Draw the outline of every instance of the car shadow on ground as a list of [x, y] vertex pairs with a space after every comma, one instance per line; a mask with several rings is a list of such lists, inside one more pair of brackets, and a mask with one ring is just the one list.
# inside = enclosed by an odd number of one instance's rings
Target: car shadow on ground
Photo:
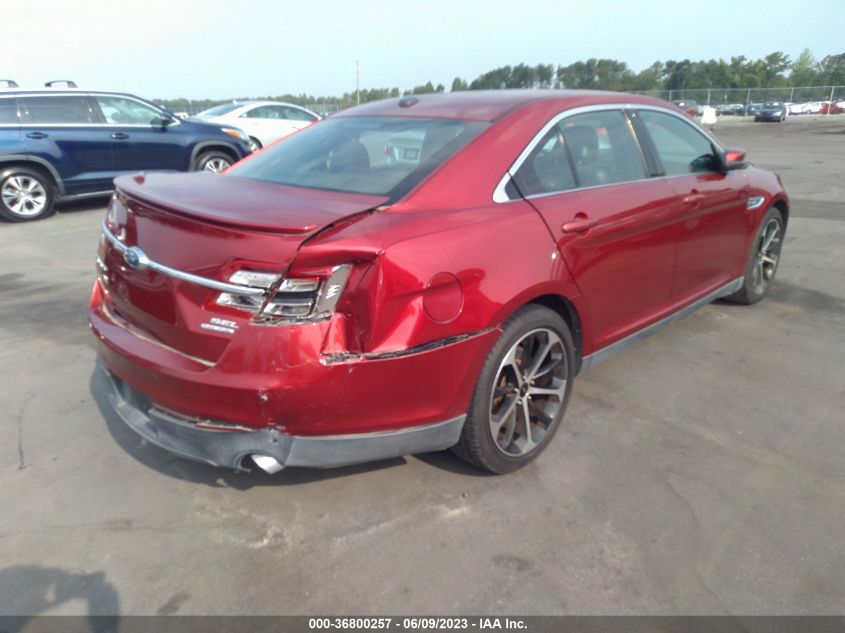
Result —
[[[240, 490], [246, 490], [258, 486], [278, 486], [297, 485], [350, 476], [407, 464], [407, 458], [402, 457], [337, 468], [323, 469], [297, 468], [285, 469], [273, 475], [269, 475], [256, 466], [249, 472], [238, 472], [186, 459], [173, 454], [145, 440], [126, 425], [112, 409], [102, 389], [98, 389], [99, 381], [104, 380], [102, 373], [94, 369], [89, 380], [89, 391], [104, 421], [107, 429], [117, 444], [128, 454], [147, 467], [168, 476], [213, 487], [229, 487]], [[465, 463], [448, 451], [413, 456], [413, 458], [436, 468], [462, 475], [481, 476], [487, 475]]]
[[110, 198], [110, 194], [104, 194], [106, 195], [57, 203], [54, 208], [57, 214], [71, 214], [81, 212], [100, 210], [104, 210], [108, 203]]

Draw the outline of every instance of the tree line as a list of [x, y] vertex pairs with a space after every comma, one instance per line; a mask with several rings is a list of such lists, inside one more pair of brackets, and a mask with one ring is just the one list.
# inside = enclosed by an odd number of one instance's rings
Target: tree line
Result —
[[[504, 66], [487, 71], [469, 82], [459, 76], [453, 79], [450, 90], [571, 88], [622, 91], [661, 91], [705, 88], [781, 88], [795, 86], [845, 85], [845, 53], [816, 59], [809, 49], [804, 49], [794, 61], [783, 52], [777, 51], [758, 59], [735, 56], [729, 60], [719, 59], [692, 61], [688, 59], [659, 61], [636, 73], [623, 61], [593, 58], [563, 66], [550, 64]], [[265, 97], [261, 99], [290, 102], [307, 107], [323, 104], [356, 104], [405, 95], [445, 92], [445, 85], [428, 82], [402, 91], [398, 88], [373, 88], [347, 92], [339, 96], [322, 96], [285, 94]], [[174, 111], [196, 111], [219, 104], [221, 100], [164, 99], [155, 101]]]

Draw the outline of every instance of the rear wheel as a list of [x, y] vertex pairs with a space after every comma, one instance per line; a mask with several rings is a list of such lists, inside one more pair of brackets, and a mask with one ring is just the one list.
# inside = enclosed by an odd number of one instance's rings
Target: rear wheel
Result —
[[208, 171], [214, 173], [220, 173], [229, 167], [233, 162], [230, 156], [220, 151], [209, 151], [199, 155], [196, 161], [195, 171]]
[[773, 207], [768, 210], [761, 222], [753, 242], [743, 281], [743, 288], [726, 298], [736, 303], [747, 305], [753, 304], [763, 299], [768, 293], [775, 276], [779, 262], [784, 233], [784, 226], [783, 217], [779, 210]]
[[539, 305], [529, 305], [517, 312], [505, 323], [502, 335], [491, 350], [479, 377], [460, 441], [453, 449], [459, 456], [480, 468], [492, 473], [502, 474], [514, 471], [535, 459], [548, 445], [561, 422], [570, 396], [574, 374], [574, 347], [567, 323], [555, 312]]
[[20, 222], [37, 220], [48, 216], [53, 212], [54, 192], [53, 183], [38, 170], [24, 167], [13, 167], [0, 172], [0, 215], [8, 220]]

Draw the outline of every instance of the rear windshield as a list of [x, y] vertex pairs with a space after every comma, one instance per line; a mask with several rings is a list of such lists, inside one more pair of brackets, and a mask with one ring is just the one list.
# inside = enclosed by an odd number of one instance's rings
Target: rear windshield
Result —
[[385, 117], [341, 117], [320, 122], [269, 148], [230, 171], [231, 175], [282, 184], [317, 189], [387, 196], [395, 201], [489, 125], [485, 122], [444, 119]]
[[222, 116], [242, 106], [240, 103], [228, 103], [217, 106], [211, 108], [201, 112], [196, 116], [201, 118], [206, 117]]

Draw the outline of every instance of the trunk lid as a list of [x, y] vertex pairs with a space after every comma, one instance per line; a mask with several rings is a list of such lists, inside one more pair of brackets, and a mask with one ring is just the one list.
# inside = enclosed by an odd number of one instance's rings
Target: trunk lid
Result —
[[[150, 260], [185, 273], [225, 282], [240, 268], [284, 274], [303, 242], [327, 226], [385, 203], [386, 198], [294, 188], [236, 177], [210, 174], [150, 174], [115, 179], [119, 199], [112, 204], [108, 219], [111, 232], [127, 247], [138, 246]], [[138, 270], [128, 266], [119, 250], [103, 239], [100, 256], [106, 268], [106, 287], [115, 318], [128, 328], [180, 352], [214, 363], [240, 327], [250, 320], [251, 314], [215, 303], [220, 292], [147, 269]]]

